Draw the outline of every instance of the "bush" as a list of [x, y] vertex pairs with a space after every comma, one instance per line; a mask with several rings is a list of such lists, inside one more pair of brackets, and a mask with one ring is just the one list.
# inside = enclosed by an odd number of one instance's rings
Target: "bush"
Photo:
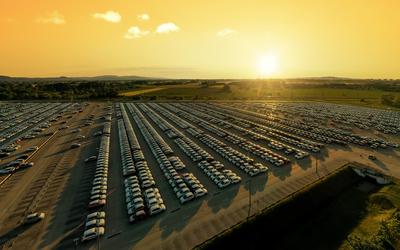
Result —
[[377, 234], [367, 237], [350, 236], [347, 240], [351, 248], [355, 250], [379, 250], [396, 249], [396, 245], [400, 239], [400, 212], [396, 211], [390, 218], [381, 222]]

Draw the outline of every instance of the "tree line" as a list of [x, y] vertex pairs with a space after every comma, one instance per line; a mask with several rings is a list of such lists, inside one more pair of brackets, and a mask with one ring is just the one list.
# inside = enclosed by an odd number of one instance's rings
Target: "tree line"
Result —
[[0, 100], [10, 100], [33, 99], [91, 99], [110, 98], [114, 98], [118, 96], [119, 91], [131, 89], [140, 84], [144, 84], [140, 81], [130, 81], [126, 82], [114, 81], [96, 81], [56, 82], [52, 83], [44, 82], [17, 82], [9, 81], [0, 83]]

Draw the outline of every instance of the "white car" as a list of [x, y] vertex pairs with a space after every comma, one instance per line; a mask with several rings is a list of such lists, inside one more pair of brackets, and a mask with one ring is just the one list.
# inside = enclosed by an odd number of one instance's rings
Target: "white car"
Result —
[[106, 199], [107, 195], [105, 194], [95, 194], [97, 195], [92, 195], [90, 198], [90, 200], [93, 200], [91, 201], [101, 199]]
[[107, 189], [95, 189], [97, 190], [92, 190], [91, 193], [92, 197], [94, 195], [103, 195], [107, 194]]
[[184, 195], [179, 198], [181, 204], [183, 204], [193, 199], [194, 199], [194, 197], [193, 193], [189, 192], [190, 193], [185, 193]]
[[201, 197], [207, 194], [207, 190], [203, 188], [198, 188], [200, 189], [196, 189], [194, 192], [194, 195], [197, 197]]
[[163, 205], [159, 206], [161, 205], [153, 205], [155, 206], [151, 206], [149, 210], [150, 215], [154, 215], [162, 212], [165, 210], [165, 206]]
[[95, 227], [104, 227], [105, 225], [105, 219], [92, 219], [94, 220], [87, 221], [87, 223], [85, 225], [86, 229], [92, 228]]
[[81, 240], [82, 242], [91, 240], [102, 236], [103, 234], [104, 236], [104, 227], [96, 227], [89, 229], [85, 231], [84, 232], [84, 233]]
[[89, 157], [84, 160], [86, 163], [89, 162], [97, 160], [97, 156], [92, 156], [90, 157]]
[[93, 200], [89, 202], [88, 208], [95, 208], [103, 206], [106, 204], [106, 199], [95, 199], [97, 200]]
[[106, 213], [104, 212], [94, 212], [88, 215], [87, 216], [86, 220], [89, 221], [95, 219], [104, 219], [106, 215]]

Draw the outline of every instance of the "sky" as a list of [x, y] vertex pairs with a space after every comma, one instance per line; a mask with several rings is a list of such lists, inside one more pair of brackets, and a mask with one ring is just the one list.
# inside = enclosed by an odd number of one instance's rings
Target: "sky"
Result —
[[0, 0], [0, 75], [37, 77], [56, 76], [135, 75], [174, 78], [277, 78], [333, 76], [364, 78], [400, 78], [400, 1], [396, 0], [275, 0], [111, 0]]

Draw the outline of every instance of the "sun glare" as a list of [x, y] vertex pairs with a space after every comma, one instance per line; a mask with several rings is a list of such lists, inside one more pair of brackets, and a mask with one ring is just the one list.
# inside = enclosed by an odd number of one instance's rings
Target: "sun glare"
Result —
[[261, 77], [269, 76], [277, 72], [278, 70], [278, 61], [276, 56], [272, 54], [267, 54], [269, 55], [260, 56], [258, 60], [258, 72]]

